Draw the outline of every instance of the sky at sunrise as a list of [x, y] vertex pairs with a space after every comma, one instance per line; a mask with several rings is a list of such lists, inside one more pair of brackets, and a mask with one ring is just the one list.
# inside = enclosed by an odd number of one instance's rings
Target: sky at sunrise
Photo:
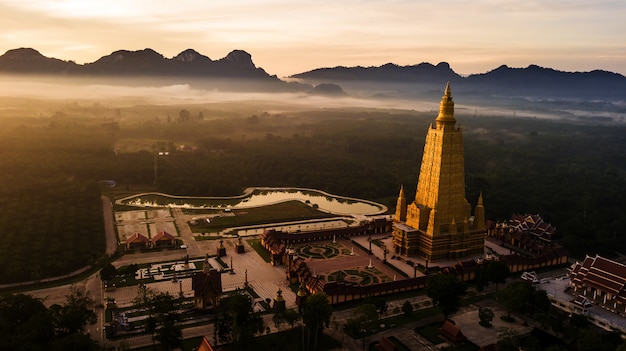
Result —
[[601, 69], [626, 74], [626, 1], [622, 0], [524, 0], [442, 0], [438, 1], [404, 0], [375, 1], [367, 0], [265, 0], [106, 0], [0, 0], [0, 54], [18, 47], [32, 47], [46, 56], [83, 63], [92, 62], [119, 49], [134, 50], [150, 48], [170, 58], [190, 47], [214, 60], [224, 57], [232, 50], [241, 49], [250, 53], [256, 66], [281, 77], [322, 67], [347, 66], [378, 66], [390, 62], [401, 65], [448, 62], [454, 71], [461, 74], [483, 73], [505, 64], [511, 67], [524, 67], [533, 64], [565, 71], [586, 71]]

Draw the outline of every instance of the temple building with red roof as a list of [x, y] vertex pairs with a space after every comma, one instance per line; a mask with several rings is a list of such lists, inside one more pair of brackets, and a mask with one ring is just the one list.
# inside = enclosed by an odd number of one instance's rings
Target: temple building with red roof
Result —
[[576, 297], [575, 301], [588, 301], [607, 310], [626, 316], [626, 265], [597, 255], [595, 257], [587, 256], [584, 261], [573, 264], [570, 270], [570, 284]]
[[176, 245], [176, 238], [171, 234], [165, 231], [162, 231], [158, 233], [153, 237], [152, 236], [151, 242], [153, 247], [174, 246]]
[[551, 244], [558, 241], [560, 237], [555, 227], [550, 224], [545, 222], [541, 216], [537, 214], [536, 215], [524, 214], [525, 215], [513, 214], [509, 220], [497, 223], [489, 228], [488, 232], [488, 236], [495, 237], [509, 244], [519, 247], [523, 247], [531, 251], [536, 249], [542, 246]]
[[140, 233], [136, 232], [126, 239], [126, 249], [133, 249], [144, 248], [148, 247], [150, 243], [150, 239]]
[[192, 288], [194, 292], [194, 300], [195, 308], [199, 310], [208, 310], [213, 309], [219, 305], [220, 298], [223, 293], [223, 288], [222, 284], [221, 273], [211, 267], [207, 257], [204, 262], [202, 272], [196, 272], [192, 274]]

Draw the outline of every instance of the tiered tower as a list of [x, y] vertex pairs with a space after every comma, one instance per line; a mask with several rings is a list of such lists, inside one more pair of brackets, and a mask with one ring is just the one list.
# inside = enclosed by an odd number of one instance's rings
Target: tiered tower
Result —
[[475, 210], [475, 216], [471, 216], [471, 207], [465, 197], [463, 140], [461, 127], [456, 128], [456, 120], [454, 116], [454, 104], [448, 82], [440, 104], [440, 109], [434, 125], [432, 123], [427, 133], [415, 200], [407, 206], [402, 187], [397, 203], [396, 214], [394, 218], [393, 243], [396, 254], [407, 255], [417, 255], [429, 261], [456, 259], [483, 254], [486, 230], [484, 208], [481, 195]]

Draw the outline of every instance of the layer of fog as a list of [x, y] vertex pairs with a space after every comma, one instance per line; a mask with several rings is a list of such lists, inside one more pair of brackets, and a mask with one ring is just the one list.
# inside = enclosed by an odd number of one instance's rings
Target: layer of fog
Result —
[[346, 96], [327, 96], [304, 93], [250, 92], [235, 92], [216, 89], [202, 89], [196, 88], [189, 84], [175, 84], [160, 86], [124, 85], [97, 84], [71, 80], [54, 82], [26, 79], [12, 80], [3, 78], [0, 82], [0, 97], [9, 97], [48, 100], [79, 101], [106, 101], [113, 102], [118, 106], [142, 104], [167, 105], [217, 103], [225, 102], [248, 101], [267, 101], [280, 102], [291, 105], [320, 108], [337, 108], [348, 107], [410, 109], [430, 109], [437, 108], [438, 102], [418, 104], [414, 101], [393, 100], [389, 101]]
[[[72, 79], [42, 79], [32, 76], [26, 77], [0, 77], [0, 95], [3, 99], [4, 106], [0, 106], [0, 111], [9, 108], [7, 98], [15, 98], [54, 101], [99, 103], [111, 107], [123, 107], [141, 105], [181, 105], [229, 103], [243, 102], [250, 103], [272, 103], [277, 113], [297, 109], [330, 109], [351, 108], [397, 110], [431, 111], [436, 115], [443, 90], [414, 90], [381, 86], [377, 91], [372, 87], [357, 89], [353, 86], [348, 87], [346, 96], [330, 96], [316, 95], [303, 92], [292, 93], [282, 92], [233, 92], [216, 89], [206, 89], [187, 84], [170, 84], [166, 85], [142, 84], [138, 81], [131, 84], [122, 84]], [[463, 92], [453, 92], [457, 114], [480, 116], [494, 116], [564, 120], [577, 123], [607, 123], [624, 124], [624, 114], [619, 112], [579, 110], [574, 107], [545, 108], [532, 101], [517, 103], [497, 102], [472, 96], [464, 96]]]

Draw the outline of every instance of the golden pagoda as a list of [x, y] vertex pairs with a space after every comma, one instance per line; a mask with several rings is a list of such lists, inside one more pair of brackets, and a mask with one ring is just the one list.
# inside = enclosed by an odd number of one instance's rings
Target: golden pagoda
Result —
[[481, 194], [473, 216], [471, 216], [471, 207], [465, 197], [464, 158], [462, 132], [461, 128], [456, 126], [456, 120], [454, 116], [454, 104], [448, 82], [440, 104], [440, 110], [433, 126], [432, 123], [427, 133], [415, 200], [407, 206], [404, 196], [404, 190], [401, 186], [394, 218], [393, 241], [395, 253], [407, 256], [416, 255], [428, 261], [453, 260], [475, 255], [482, 255], [484, 251], [484, 240], [486, 234], [484, 208]]

